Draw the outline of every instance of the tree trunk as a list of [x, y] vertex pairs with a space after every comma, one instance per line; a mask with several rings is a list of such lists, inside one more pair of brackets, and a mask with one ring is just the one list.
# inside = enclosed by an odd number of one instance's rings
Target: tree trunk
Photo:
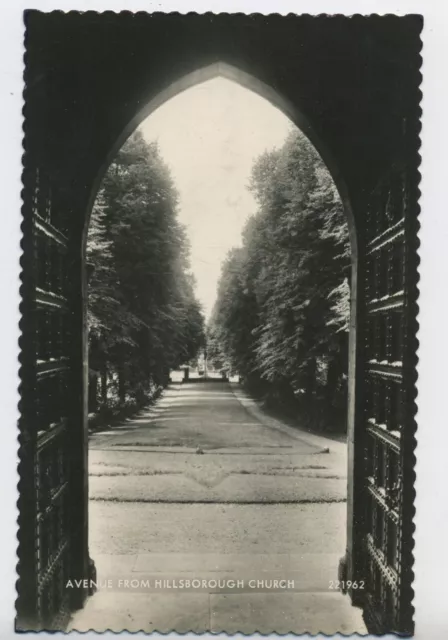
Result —
[[306, 369], [306, 396], [309, 402], [312, 400], [315, 388], [316, 379], [316, 363], [315, 358], [310, 358], [307, 364]]
[[104, 406], [108, 405], [107, 404], [108, 399], [107, 394], [107, 368], [108, 367], [104, 366], [101, 371], [101, 404]]
[[332, 406], [335, 398], [335, 394], [341, 372], [340, 367], [339, 359], [336, 355], [329, 360], [327, 376], [326, 393], [326, 398], [327, 404], [330, 408]]
[[96, 373], [89, 375], [88, 400], [88, 413], [96, 413], [98, 409], [98, 377]]
[[118, 371], [118, 391], [120, 403], [124, 403], [126, 399], [126, 387], [125, 378], [124, 367], [121, 365]]

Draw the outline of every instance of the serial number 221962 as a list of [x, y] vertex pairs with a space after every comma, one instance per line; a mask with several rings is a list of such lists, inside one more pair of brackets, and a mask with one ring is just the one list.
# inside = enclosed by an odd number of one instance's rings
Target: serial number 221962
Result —
[[358, 581], [354, 581], [348, 580], [349, 581], [329, 580], [329, 590], [341, 590], [343, 591], [351, 589], [356, 589], [360, 590], [365, 588], [365, 580]]

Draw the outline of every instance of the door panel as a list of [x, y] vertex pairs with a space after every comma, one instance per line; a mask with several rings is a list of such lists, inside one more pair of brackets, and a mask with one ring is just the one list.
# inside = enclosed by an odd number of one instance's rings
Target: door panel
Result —
[[403, 469], [406, 448], [403, 443], [413, 434], [407, 411], [409, 388], [405, 365], [408, 335], [407, 246], [407, 217], [413, 215], [408, 205], [408, 178], [406, 169], [401, 167], [393, 169], [372, 194], [366, 226], [366, 261], [365, 282], [366, 318], [364, 350], [365, 363], [363, 426], [365, 430], [364, 458], [365, 514], [365, 529], [364, 534], [366, 590], [365, 615], [369, 627], [373, 632], [406, 631], [403, 627], [404, 608], [408, 609], [411, 603], [405, 601], [402, 587], [403, 573], [406, 569], [402, 550], [410, 544], [410, 525], [403, 512], [403, 497], [413, 489], [403, 483]]
[[27, 543], [19, 546], [19, 568], [21, 581], [28, 584], [19, 585], [18, 625], [31, 624], [50, 629], [58, 626], [69, 613], [69, 593], [64, 586], [70, 576], [70, 522], [69, 518], [70, 460], [68, 453], [68, 423], [70, 355], [67, 350], [70, 343], [70, 316], [67, 303], [69, 294], [67, 229], [62, 225], [60, 212], [56, 211], [50, 182], [45, 172], [34, 164], [27, 169], [28, 198], [25, 202], [24, 244], [29, 248], [24, 262], [23, 279], [28, 291], [27, 305], [24, 309], [24, 356], [33, 359], [30, 382], [22, 390], [22, 402], [25, 408], [22, 423], [22, 440], [28, 443], [27, 451], [22, 451], [23, 477], [28, 474], [30, 478], [21, 499], [21, 524], [28, 532]]

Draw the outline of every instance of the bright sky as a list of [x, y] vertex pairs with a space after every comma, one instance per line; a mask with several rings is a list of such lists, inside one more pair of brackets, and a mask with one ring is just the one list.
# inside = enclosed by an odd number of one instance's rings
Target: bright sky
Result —
[[227, 79], [216, 78], [186, 90], [168, 101], [151, 114], [140, 126], [144, 136], [149, 141], [157, 140], [164, 160], [169, 165], [180, 196], [179, 218], [186, 225], [191, 245], [191, 267], [197, 282], [196, 293], [208, 318], [214, 303], [221, 265], [229, 249], [241, 244], [241, 232], [248, 217], [256, 211], [256, 203], [247, 188], [253, 162], [264, 150], [280, 146], [292, 125], [285, 115], [260, 96]]

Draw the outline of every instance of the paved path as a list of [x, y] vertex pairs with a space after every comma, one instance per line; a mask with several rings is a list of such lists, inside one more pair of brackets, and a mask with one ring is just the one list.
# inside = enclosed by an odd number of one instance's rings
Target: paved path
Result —
[[89, 629], [162, 631], [296, 633], [366, 633], [359, 610], [352, 608], [347, 598], [329, 588], [345, 546], [346, 445], [304, 433], [265, 416], [259, 407], [238, 387], [222, 382], [180, 384], [167, 390], [156, 406], [115, 428], [94, 434], [90, 442], [90, 552], [96, 563], [100, 589], [75, 616], [69, 628], [83, 631]]

